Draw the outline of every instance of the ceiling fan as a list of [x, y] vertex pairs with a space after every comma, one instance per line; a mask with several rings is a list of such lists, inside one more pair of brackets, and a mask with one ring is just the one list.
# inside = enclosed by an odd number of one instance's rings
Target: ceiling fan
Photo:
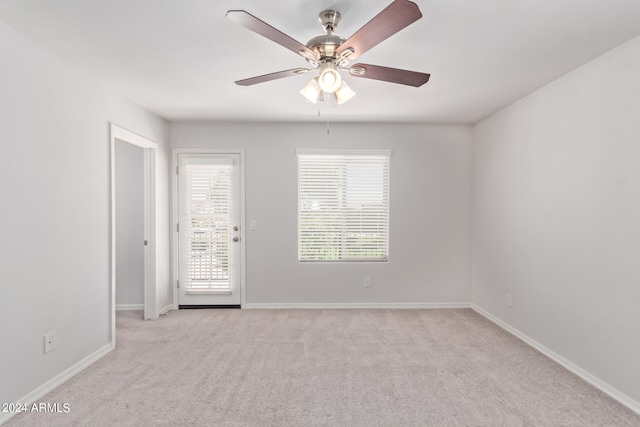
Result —
[[232, 21], [283, 46], [306, 59], [313, 68], [296, 68], [258, 76], [236, 81], [238, 85], [247, 86], [319, 70], [319, 74], [300, 91], [312, 103], [323, 102], [327, 105], [341, 104], [352, 98], [355, 94], [341, 77], [339, 70], [348, 71], [351, 76], [389, 82], [416, 87], [422, 86], [429, 80], [430, 74], [400, 69], [360, 63], [349, 65], [349, 63], [380, 43], [422, 17], [419, 7], [413, 2], [406, 0], [395, 0], [349, 38], [345, 39], [333, 34], [342, 18], [337, 10], [326, 10], [320, 13], [319, 19], [326, 34], [312, 38], [304, 45], [261, 20], [243, 10], [229, 10], [225, 16]]

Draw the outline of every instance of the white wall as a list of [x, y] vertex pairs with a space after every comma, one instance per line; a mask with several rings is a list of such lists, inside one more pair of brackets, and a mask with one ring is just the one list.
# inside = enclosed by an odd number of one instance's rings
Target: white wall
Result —
[[[433, 303], [466, 302], [470, 301], [470, 155], [471, 129], [467, 126], [442, 126], [359, 124], [331, 124], [331, 135], [326, 134], [326, 123], [302, 124], [248, 124], [176, 123], [170, 125], [170, 136], [173, 147], [246, 148], [246, 218], [258, 220], [258, 230], [247, 230], [246, 244], [247, 286], [247, 304], [300, 303]], [[297, 262], [297, 161], [295, 148], [392, 148], [390, 187], [390, 259], [389, 263], [301, 264]], [[364, 276], [371, 277], [372, 288], [363, 288]]]
[[144, 305], [144, 299], [144, 149], [140, 147], [122, 141], [116, 140], [115, 147], [116, 231], [116, 305]]
[[[640, 402], [640, 241], [640, 38], [636, 38], [574, 71], [476, 125], [474, 129], [473, 162], [473, 249], [472, 302], [634, 400]], [[513, 309], [505, 306], [506, 293], [513, 294]]]
[[[110, 268], [109, 122], [113, 122], [160, 144], [159, 174], [163, 176], [159, 183], [159, 211], [168, 212], [167, 195], [167, 126], [164, 121], [104, 89], [98, 84], [70, 68], [56, 57], [0, 23], [0, 55], [3, 59], [0, 75], [0, 126], [2, 133], [0, 148], [0, 193], [3, 199], [0, 214], [0, 335], [0, 402], [17, 402], [43, 384], [110, 342]], [[168, 221], [166, 214], [159, 219], [163, 231], [159, 237], [159, 253], [167, 257], [158, 280], [166, 280], [163, 293], [168, 294]], [[43, 335], [50, 331], [57, 332], [57, 347], [53, 352], [43, 355]]]

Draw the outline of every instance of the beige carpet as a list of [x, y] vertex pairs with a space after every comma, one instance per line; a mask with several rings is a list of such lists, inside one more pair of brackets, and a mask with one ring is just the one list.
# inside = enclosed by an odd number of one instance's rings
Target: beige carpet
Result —
[[471, 310], [186, 310], [173, 312], [157, 321], [143, 322], [140, 313], [120, 313], [118, 317], [118, 349], [39, 401], [70, 404], [70, 413], [28, 413], [15, 416], [7, 426], [190, 426], [520, 426], [640, 426], [640, 417]]

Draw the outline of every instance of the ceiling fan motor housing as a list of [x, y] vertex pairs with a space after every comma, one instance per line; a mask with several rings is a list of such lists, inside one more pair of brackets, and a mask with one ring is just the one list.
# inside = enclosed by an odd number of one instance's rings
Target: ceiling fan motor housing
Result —
[[326, 34], [315, 37], [308, 41], [306, 45], [308, 48], [318, 53], [320, 59], [319, 60], [305, 58], [316, 67], [319, 63], [336, 62], [337, 56], [337, 49], [347, 40], [331, 33], [336, 30], [341, 18], [340, 12], [333, 10], [325, 10], [319, 14], [319, 20]]
[[346, 40], [336, 35], [321, 35], [310, 39], [306, 46], [318, 53], [320, 58], [320, 62], [327, 62], [336, 58], [336, 51]]

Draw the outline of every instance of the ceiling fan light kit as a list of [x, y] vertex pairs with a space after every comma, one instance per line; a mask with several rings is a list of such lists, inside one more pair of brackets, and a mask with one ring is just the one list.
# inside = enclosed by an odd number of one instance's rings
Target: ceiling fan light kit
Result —
[[337, 10], [326, 10], [320, 13], [319, 20], [326, 34], [315, 37], [308, 41], [306, 46], [243, 10], [228, 10], [226, 17], [252, 31], [273, 41], [303, 57], [314, 68], [299, 68], [277, 72], [236, 81], [236, 84], [246, 86], [310, 72], [320, 72], [300, 92], [306, 99], [315, 104], [321, 102], [328, 106], [343, 104], [355, 96], [355, 92], [351, 89], [341, 76], [340, 71], [348, 71], [351, 76], [389, 82], [417, 87], [421, 86], [429, 80], [429, 74], [412, 71], [359, 63], [349, 67], [350, 62], [375, 46], [422, 17], [417, 4], [407, 0], [395, 0], [349, 38], [345, 39], [333, 34], [342, 18]]

